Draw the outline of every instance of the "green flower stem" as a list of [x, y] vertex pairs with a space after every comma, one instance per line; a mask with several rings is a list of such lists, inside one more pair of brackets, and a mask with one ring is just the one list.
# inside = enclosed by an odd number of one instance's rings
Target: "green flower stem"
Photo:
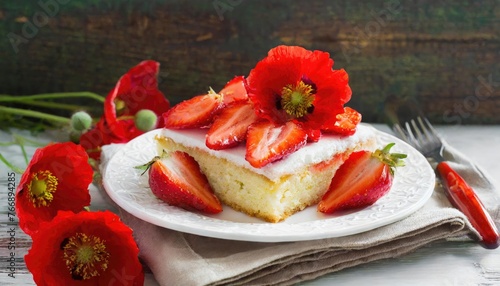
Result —
[[[17, 145], [20, 147], [26, 164], [29, 164], [29, 159], [25, 146], [29, 146], [40, 147], [46, 146], [47, 145], [27, 138], [17, 134], [13, 134], [12, 137], [13, 137], [13, 141], [9, 142], [0, 142], [0, 146], [8, 146]], [[14, 170], [16, 167], [11, 164], [4, 158], [2, 159], [0, 158], [1, 161], [5, 163], [8, 167]], [[18, 170], [20, 170], [19, 167]]]
[[27, 138], [17, 134], [14, 134], [13, 137], [14, 137], [14, 141], [6, 142], [0, 142], [0, 146], [8, 146], [20, 144], [19, 143], [21, 140], [25, 146], [40, 147], [42, 147], [46, 145], [45, 143], [41, 143]]
[[15, 172], [19, 174], [21, 174], [25, 171], [13, 165], [0, 153], [0, 161], [2, 162], [9, 168]]
[[33, 106], [43, 107], [52, 108], [63, 109], [73, 111], [81, 110], [83, 106], [68, 104], [53, 102], [49, 102], [33, 100], [24, 100], [20, 102], [20, 103]]
[[23, 137], [14, 135], [14, 141], [20, 146], [23, 156], [24, 159], [26, 164], [29, 164], [29, 160], [25, 147], [25, 142]]
[[[37, 141], [29, 139], [25, 137], [15, 134], [14, 137], [16, 138], [20, 138], [22, 139], [24, 144], [27, 145], [28, 146], [39, 147], [43, 147], [47, 145], [47, 143], [41, 143]], [[24, 143], [29, 143], [27, 144]], [[16, 140], [17, 142], [17, 139]]]
[[64, 98], [90, 98], [100, 102], [100, 103], [104, 103], [105, 99], [106, 98], [91, 92], [65, 92], [63, 93], [52, 93], [44, 94], [28, 95], [20, 96], [4, 95], [0, 94], [0, 102], [12, 102], [28, 100], [53, 99]]
[[8, 113], [26, 116], [31, 117], [48, 120], [54, 122], [66, 124], [70, 124], [71, 120], [68, 118], [63, 117], [36, 111], [10, 107], [0, 106], [0, 111]]
[[121, 116], [117, 117], [117, 120], [131, 120], [135, 119], [135, 116], [131, 115], [124, 115], [126, 116]]
[[24, 159], [26, 164], [29, 164], [29, 159], [24, 145], [22, 144], [20, 144], [20, 146], [23, 156]]

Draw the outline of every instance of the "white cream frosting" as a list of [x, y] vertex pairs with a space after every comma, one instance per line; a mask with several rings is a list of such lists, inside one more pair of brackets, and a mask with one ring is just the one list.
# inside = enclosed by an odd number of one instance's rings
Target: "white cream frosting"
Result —
[[261, 174], [273, 180], [287, 174], [291, 174], [305, 166], [318, 163], [331, 158], [334, 154], [341, 153], [352, 147], [357, 145], [361, 142], [365, 142], [374, 137], [375, 133], [374, 128], [365, 124], [359, 124], [356, 133], [350, 136], [342, 136], [327, 134], [323, 135], [319, 141], [314, 143], [308, 143], [303, 147], [297, 151], [278, 161], [269, 164], [261, 168], [255, 168], [248, 163], [245, 159], [245, 143], [233, 148], [222, 150], [213, 150], [206, 147], [205, 140], [207, 129], [189, 129], [179, 130], [163, 129], [161, 135], [170, 138], [176, 142], [188, 147], [193, 147], [198, 148], [214, 156], [226, 159], [237, 165], [247, 168], [256, 173]]

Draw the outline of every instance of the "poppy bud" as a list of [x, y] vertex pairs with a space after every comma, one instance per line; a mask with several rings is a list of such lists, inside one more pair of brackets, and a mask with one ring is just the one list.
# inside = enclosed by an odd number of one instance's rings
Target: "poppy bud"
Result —
[[80, 111], [75, 113], [71, 116], [71, 125], [72, 129], [78, 131], [82, 131], [86, 130], [90, 128], [92, 123], [92, 119], [90, 115], [84, 111]]
[[136, 113], [134, 120], [134, 122], [137, 128], [138, 129], [142, 131], [147, 131], [151, 130], [155, 128], [157, 124], [157, 116], [153, 111], [146, 109], [142, 109]]

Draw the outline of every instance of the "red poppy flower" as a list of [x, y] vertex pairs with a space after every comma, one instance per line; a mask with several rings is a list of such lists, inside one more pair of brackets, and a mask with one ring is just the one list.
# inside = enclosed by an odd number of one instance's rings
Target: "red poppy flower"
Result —
[[[159, 117], [170, 108], [169, 102], [158, 88], [157, 76], [159, 71], [159, 63], [154, 61], [149, 60], [142, 62], [131, 69], [119, 79], [115, 87], [107, 96], [104, 103], [104, 115], [94, 127], [81, 135], [80, 142], [91, 158], [98, 160], [100, 158], [101, 146], [113, 143], [125, 143], [138, 136], [144, 133], [135, 126], [134, 117], [140, 110], [147, 109], [152, 111]], [[163, 127], [163, 120], [157, 120], [158, 127]]]
[[348, 84], [348, 74], [343, 70], [332, 70], [333, 62], [328, 53], [320, 51], [310, 51], [298, 46], [279, 46], [270, 50], [267, 57], [260, 61], [250, 73], [247, 79], [247, 90], [259, 116], [281, 124], [290, 120], [300, 121], [306, 130], [316, 130], [321, 129], [324, 122], [334, 120], [336, 115], [343, 112], [343, 105], [350, 100], [351, 90]]
[[94, 128], [91, 129], [84, 133], [80, 136], [79, 143], [85, 150], [90, 158], [97, 160], [100, 160], [101, 148], [102, 146], [110, 143], [108, 136], [110, 134], [107, 130], [104, 118], [101, 118]]
[[77, 213], [90, 204], [90, 196], [88, 188], [93, 178], [93, 171], [88, 162], [88, 157], [84, 149], [80, 146], [70, 142], [52, 144], [36, 150], [26, 170], [23, 174], [20, 180], [16, 195], [16, 211], [18, 216], [21, 229], [30, 236], [38, 231], [40, 223], [44, 221], [49, 221], [56, 215], [59, 210], [67, 210]]
[[144, 273], [138, 258], [139, 250], [132, 236], [132, 230], [120, 221], [118, 216], [108, 211], [98, 212], [81, 212], [77, 214], [61, 211], [51, 222], [42, 224], [39, 232], [33, 236], [33, 244], [25, 258], [26, 266], [31, 273], [36, 284], [40, 286], [49, 285], [144, 285]]
[[[133, 128], [129, 122], [123, 121], [117, 121], [115, 125], [109, 126], [106, 122], [103, 116], [97, 123], [95, 127], [84, 133], [80, 136], [80, 140], [79, 144], [83, 147], [91, 159], [100, 160], [101, 148], [102, 146], [113, 143], [127, 143], [130, 139], [126, 136], [120, 137], [115, 133], [123, 134], [122, 130], [130, 130]], [[119, 128], [120, 132], [114, 132], [117, 128], [115, 127], [121, 124], [126, 125]], [[130, 134], [136, 131], [131, 131], [127, 134]], [[127, 133], [125, 131], [125, 136]]]
[[[126, 138], [130, 140], [144, 133], [135, 127], [133, 117], [139, 110], [146, 109], [153, 111], [158, 117], [168, 110], [170, 106], [169, 102], [161, 91], [158, 90], [157, 76], [159, 71], [159, 63], [154, 61], [148, 60], [140, 63], [131, 69], [119, 79], [115, 87], [107, 96], [104, 103], [104, 116], [107, 126], [112, 130], [114, 135], [118, 138]], [[162, 127], [163, 122], [159, 119], [157, 127]]]

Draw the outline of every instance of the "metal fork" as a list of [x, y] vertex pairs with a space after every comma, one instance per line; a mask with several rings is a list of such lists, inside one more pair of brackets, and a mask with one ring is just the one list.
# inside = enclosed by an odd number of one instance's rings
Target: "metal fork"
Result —
[[497, 248], [500, 244], [499, 232], [488, 212], [483, 205], [474, 191], [457, 172], [452, 169], [443, 157], [444, 144], [437, 132], [428, 120], [425, 117], [419, 116], [404, 123], [404, 130], [399, 124], [395, 123], [392, 128], [395, 133], [402, 139], [407, 142], [422, 153], [425, 157], [434, 159], [438, 163], [436, 167], [437, 172], [443, 184], [446, 195], [454, 207], [460, 210], [467, 216], [473, 227], [477, 230], [481, 237], [481, 245], [489, 249]]
[[393, 124], [393, 131], [402, 139], [418, 150], [428, 158], [432, 158], [438, 163], [444, 160], [443, 154], [444, 146], [443, 142], [434, 128], [426, 118], [418, 117], [407, 122], [405, 122], [405, 127], [404, 131], [399, 124]]

